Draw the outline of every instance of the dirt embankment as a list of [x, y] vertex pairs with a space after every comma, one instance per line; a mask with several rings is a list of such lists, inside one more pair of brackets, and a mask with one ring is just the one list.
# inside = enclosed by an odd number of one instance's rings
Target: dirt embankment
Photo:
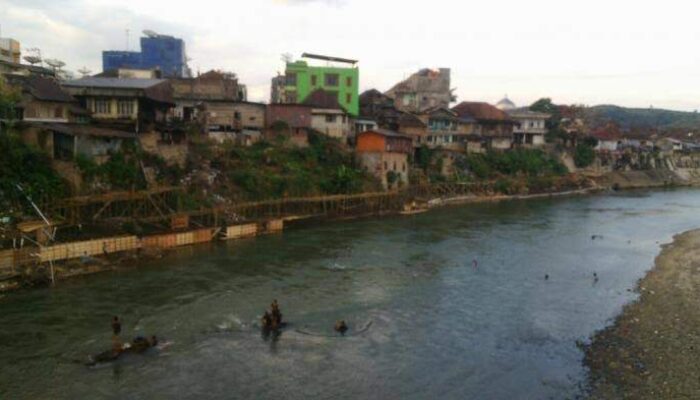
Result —
[[603, 187], [619, 189], [651, 188], [658, 187], [689, 186], [700, 184], [700, 172], [684, 170], [671, 171], [669, 170], [645, 170], [643, 171], [619, 171], [609, 172], [594, 178], [597, 184]]
[[591, 399], [700, 399], [700, 229], [676, 236], [673, 243], [665, 246], [656, 260], [656, 266], [639, 283], [640, 297], [638, 301], [627, 306], [614, 325], [596, 334], [591, 345], [587, 348], [585, 361], [591, 370]]

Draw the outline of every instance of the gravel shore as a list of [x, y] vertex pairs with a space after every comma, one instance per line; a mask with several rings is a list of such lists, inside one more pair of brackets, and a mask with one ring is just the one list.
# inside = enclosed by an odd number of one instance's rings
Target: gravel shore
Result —
[[673, 244], [665, 245], [656, 260], [656, 266], [638, 284], [640, 299], [626, 307], [614, 325], [596, 334], [586, 352], [585, 362], [590, 367], [591, 399], [700, 399], [700, 229], [675, 236]]

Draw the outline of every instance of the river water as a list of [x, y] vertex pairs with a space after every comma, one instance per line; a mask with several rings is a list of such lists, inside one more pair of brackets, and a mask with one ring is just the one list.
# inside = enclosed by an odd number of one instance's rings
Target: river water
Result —
[[[280, 235], [187, 248], [133, 268], [59, 282], [58, 287], [9, 293], [0, 298], [0, 399], [158, 399], [217, 398], [298, 399], [321, 398], [346, 399], [574, 399], [585, 393], [586, 371], [577, 341], [586, 342], [595, 331], [611, 323], [624, 304], [635, 299], [634, 285], [652, 265], [661, 243], [669, 242], [674, 234], [700, 226], [700, 190], [674, 190], [446, 207], [415, 216], [327, 223], [288, 230]], [[73, 362], [110, 347], [110, 318], [114, 313], [124, 318], [123, 336], [157, 333], [170, 345], [143, 355], [132, 355], [110, 365], [88, 368]], [[262, 337], [256, 320], [273, 298], [277, 298], [290, 325], [278, 338]], [[335, 337], [332, 328], [335, 319], [346, 319], [351, 329], [346, 337]]]

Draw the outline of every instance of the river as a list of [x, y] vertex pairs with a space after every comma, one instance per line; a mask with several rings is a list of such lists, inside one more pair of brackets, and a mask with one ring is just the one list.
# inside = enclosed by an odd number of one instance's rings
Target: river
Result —
[[[58, 282], [57, 287], [6, 293], [0, 299], [0, 399], [122, 399], [252, 398], [263, 399], [430, 399], [559, 399], [580, 397], [585, 393], [587, 373], [577, 344], [612, 322], [624, 304], [635, 299], [634, 285], [652, 265], [661, 243], [669, 242], [674, 234], [700, 226], [700, 190], [630, 192], [567, 198], [464, 205], [436, 209], [420, 215], [325, 223], [292, 229], [278, 235], [186, 248], [131, 268]], [[124, 319], [123, 336], [158, 333], [169, 345], [159, 351], [127, 357], [112, 364], [89, 369], [74, 362], [110, 347], [110, 319], [115, 313]], [[275, 297], [290, 325], [278, 338], [264, 338], [257, 327], [258, 317]], [[345, 319], [351, 328], [346, 337], [335, 337], [332, 328], [335, 319]]]

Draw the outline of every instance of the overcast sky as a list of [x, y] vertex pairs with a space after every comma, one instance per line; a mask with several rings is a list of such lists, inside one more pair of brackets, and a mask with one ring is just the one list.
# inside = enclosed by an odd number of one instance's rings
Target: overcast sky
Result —
[[557, 103], [609, 104], [689, 110], [700, 109], [700, 5], [693, 1], [635, 2], [608, 0], [569, 1], [555, 0], [502, 1], [320, 0], [246, 0], [177, 2], [157, 0], [86, 1], [82, 0], [0, 0], [0, 26], [2, 36], [18, 39], [23, 48], [40, 47], [44, 57], [65, 60], [68, 69], [77, 70], [84, 66], [95, 72], [101, 71], [101, 51], [126, 49], [126, 28], [131, 31], [130, 50], [138, 50], [138, 37], [144, 28], [185, 39], [192, 70], [224, 69], [238, 73], [242, 82], [248, 85], [250, 100], [268, 101], [270, 78], [284, 68], [280, 55], [287, 52], [297, 57], [304, 51], [360, 59], [361, 90], [376, 88], [382, 91], [422, 67], [451, 67], [453, 85], [460, 100], [497, 101], [506, 94], [519, 105], [526, 105], [541, 97], [551, 97]]

